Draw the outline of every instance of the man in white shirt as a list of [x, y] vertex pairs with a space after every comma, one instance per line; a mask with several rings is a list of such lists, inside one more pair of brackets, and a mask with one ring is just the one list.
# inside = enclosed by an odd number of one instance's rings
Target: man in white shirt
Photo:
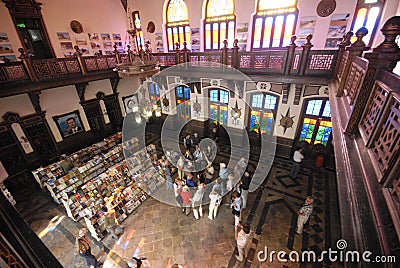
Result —
[[304, 155], [302, 153], [303, 148], [301, 147], [297, 147], [294, 153], [293, 160], [293, 165], [290, 173], [290, 177], [293, 179], [297, 178], [297, 175], [300, 169], [300, 165], [303, 159], [304, 159]]
[[[244, 224], [244, 225], [235, 225], [235, 238], [237, 243], [238, 253], [240, 254], [235, 256], [238, 261], [243, 261], [243, 260], [245, 256], [245, 249], [249, 239], [250, 233], [250, 228], [248, 224]], [[239, 226], [241, 227], [241, 230], [239, 232]]]

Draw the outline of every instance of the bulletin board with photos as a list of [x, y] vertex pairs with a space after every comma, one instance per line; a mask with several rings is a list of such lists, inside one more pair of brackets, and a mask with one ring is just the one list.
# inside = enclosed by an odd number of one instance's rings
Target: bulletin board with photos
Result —
[[16, 61], [17, 59], [14, 53], [15, 53], [13, 48], [11, 44], [7, 33], [3, 32], [0, 32], [0, 63], [3, 62], [7, 62]]

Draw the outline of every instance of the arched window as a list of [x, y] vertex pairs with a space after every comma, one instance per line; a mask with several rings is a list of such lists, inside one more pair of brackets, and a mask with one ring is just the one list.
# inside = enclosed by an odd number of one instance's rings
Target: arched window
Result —
[[290, 43], [290, 38], [295, 32], [298, 13], [297, 4], [297, 0], [277, 0], [273, 1], [269, 0], [258, 0], [256, 14], [253, 21], [253, 27], [252, 50], [258, 50], [270, 48], [282, 48], [288, 46]]
[[[371, 46], [382, 12], [385, 2], [385, 0], [359, 0], [357, 4], [352, 24], [351, 31], [355, 32], [362, 27], [368, 28], [368, 33], [363, 39], [367, 46]], [[356, 36], [352, 37], [352, 42], [356, 41]]]
[[216, 50], [224, 47], [224, 40], [228, 40], [228, 44], [233, 44], [235, 33], [235, 23], [236, 19], [234, 13], [234, 0], [208, 0], [206, 3], [204, 30], [204, 50]]
[[331, 112], [330, 108], [330, 104], [329, 100], [325, 99], [312, 99], [307, 101], [305, 110], [303, 114], [303, 122], [300, 134], [300, 141], [304, 140], [311, 144], [322, 144], [326, 146], [328, 142], [332, 132]]
[[144, 41], [142, 28], [141, 21], [139, 13], [139, 11], [133, 11], [132, 14], [132, 19], [135, 32], [135, 42], [137, 46], [138, 51], [140, 47], [140, 46], [144, 47]]
[[190, 95], [190, 87], [181, 85], [176, 87], [176, 98], [177, 112], [179, 117], [190, 119], [191, 117]]
[[229, 91], [227, 90], [216, 88], [218, 89], [212, 89], [209, 91], [210, 97], [209, 95], [210, 103], [210, 120], [215, 123], [219, 123], [226, 126], [228, 121], [227, 122], [228, 116]]
[[169, 0], [166, 11], [166, 20], [167, 42], [169, 51], [174, 51], [174, 44], [178, 43], [182, 46], [185, 41], [187, 43], [187, 47], [189, 50], [191, 45], [190, 38], [190, 29], [188, 17], [188, 13], [186, 5], [184, 0]]
[[250, 106], [251, 106], [249, 118], [249, 131], [254, 131], [258, 133], [260, 130], [262, 134], [263, 133], [272, 134], [273, 130], [273, 124], [276, 114], [278, 99], [276, 96], [267, 94], [259, 93], [253, 93], [250, 98]]

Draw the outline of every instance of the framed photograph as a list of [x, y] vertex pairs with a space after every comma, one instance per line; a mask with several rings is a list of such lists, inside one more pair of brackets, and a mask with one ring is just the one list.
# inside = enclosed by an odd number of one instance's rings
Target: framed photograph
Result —
[[74, 57], [74, 52], [76, 51], [72, 50], [65, 50], [64, 52], [63, 50], [64, 57]]
[[78, 38], [74, 39], [76, 40], [76, 45], [80, 46], [81, 45], [87, 45], [87, 42], [85, 38]]
[[97, 56], [103, 55], [103, 51], [100, 49], [94, 49], [93, 52], [94, 55]]
[[300, 20], [300, 28], [315, 28], [317, 17], [315, 16], [311, 16], [309, 17], [301, 17]]
[[115, 45], [117, 45], [117, 47], [122, 47], [122, 42], [114, 42]]
[[88, 33], [89, 40], [99, 40], [99, 37], [97, 33]]
[[124, 105], [125, 110], [127, 114], [130, 113], [134, 112], [132, 111], [133, 107], [138, 107], [139, 103], [137, 94], [132, 94], [134, 95], [127, 96], [122, 98]]
[[59, 40], [70, 40], [70, 36], [68, 32], [57, 32], [57, 36]]
[[63, 138], [74, 135], [80, 132], [84, 131], [84, 127], [83, 127], [79, 112], [80, 111], [76, 110], [62, 115], [53, 116], [53, 119], [57, 125], [61, 135]]
[[15, 55], [3, 55], [5, 56], [0, 56], [0, 62], [8, 62], [17, 61], [17, 59]]
[[103, 47], [106, 49], [112, 49], [113, 47], [112, 42], [103, 42]]
[[72, 42], [60, 42], [61, 48], [64, 50], [73, 50], [73, 47]]
[[11, 45], [12, 44], [0, 44], [0, 54], [8, 54], [13, 53], [13, 49]]
[[104, 40], [111, 40], [110, 35], [111, 34], [106, 33], [102, 33], [101, 35], [101, 39]]
[[101, 48], [100, 43], [101, 42], [95, 42], [91, 41], [90, 44], [92, 49], [100, 49]]
[[119, 34], [112, 34], [113, 38], [113, 40], [121, 40], [121, 35]]
[[105, 54], [108, 55], [113, 55], [114, 53], [114, 51], [112, 50], [105, 50]]
[[89, 54], [89, 47], [87, 46], [82, 46], [78, 47], [80, 48], [82, 54]]
[[7, 33], [3, 32], [0, 32], [0, 42], [9, 42], [9, 39]]

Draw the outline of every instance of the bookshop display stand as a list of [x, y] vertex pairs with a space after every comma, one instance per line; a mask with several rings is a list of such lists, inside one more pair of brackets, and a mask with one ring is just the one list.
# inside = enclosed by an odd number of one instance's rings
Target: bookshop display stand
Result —
[[116, 212], [116, 216], [119, 223], [123, 222], [147, 197], [146, 193], [149, 194], [155, 191], [164, 181], [158, 167], [154, 167], [150, 158], [150, 154], [155, 152], [155, 146], [151, 145], [139, 150], [137, 139], [133, 139], [130, 144], [133, 155], [127, 159], [124, 159], [121, 142], [121, 134], [119, 133], [67, 157], [67, 160], [75, 166], [66, 172], [65, 163], [58, 162], [43, 168], [38, 169], [32, 172], [40, 186], [46, 189], [56, 202], [64, 206], [68, 216], [75, 221], [84, 220], [89, 231], [94, 238], [99, 241], [107, 234], [104, 222], [105, 207], [111, 206]]

